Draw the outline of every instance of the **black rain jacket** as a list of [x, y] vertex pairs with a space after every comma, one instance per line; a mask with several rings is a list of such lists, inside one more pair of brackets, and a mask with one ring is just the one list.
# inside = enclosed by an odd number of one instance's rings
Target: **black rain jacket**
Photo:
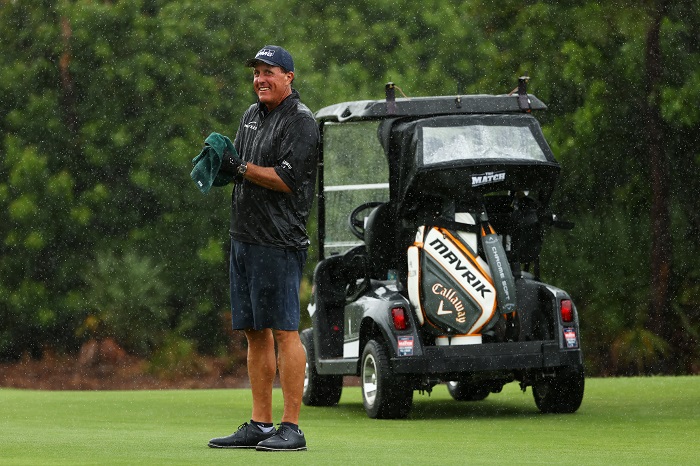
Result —
[[292, 94], [270, 112], [259, 102], [250, 106], [241, 119], [234, 143], [236, 149], [243, 160], [265, 167], [274, 167], [276, 172], [290, 189], [291, 193], [279, 192], [264, 188], [246, 180], [236, 184], [233, 190], [230, 234], [232, 238], [239, 241], [281, 248], [306, 249], [309, 243], [306, 225], [313, 201], [320, 136], [318, 126], [311, 111], [302, 103], [296, 90], [292, 90]]

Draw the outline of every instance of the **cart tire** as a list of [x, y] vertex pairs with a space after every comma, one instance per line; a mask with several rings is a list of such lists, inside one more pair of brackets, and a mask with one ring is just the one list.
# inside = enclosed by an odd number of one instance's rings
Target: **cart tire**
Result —
[[369, 418], [389, 419], [404, 418], [410, 413], [413, 397], [413, 387], [405, 377], [396, 376], [392, 373], [386, 351], [383, 345], [375, 340], [370, 340], [366, 345], [363, 352], [361, 363], [361, 376], [363, 404]]
[[541, 413], [572, 413], [578, 410], [583, 400], [585, 380], [583, 367], [579, 365], [575, 366], [569, 366], [558, 369], [554, 377], [548, 378], [544, 378], [535, 382], [533, 386], [533, 394], [535, 402]]
[[446, 384], [449, 392], [453, 399], [457, 401], [480, 401], [485, 399], [490, 393], [488, 389], [477, 385], [459, 381], [451, 381]]
[[308, 406], [332, 406], [338, 404], [341, 396], [343, 383], [342, 375], [319, 375], [316, 370], [315, 363], [315, 355], [313, 343], [313, 330], [311, 328], [303, 330], [300, 334], [300, 338], [306, 355], [306, 364], [304, 384], [302, 399], [303, 403]]

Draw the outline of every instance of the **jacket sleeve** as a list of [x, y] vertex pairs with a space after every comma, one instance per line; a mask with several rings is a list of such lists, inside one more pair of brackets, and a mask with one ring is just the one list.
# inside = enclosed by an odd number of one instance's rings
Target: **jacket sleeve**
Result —
[[293, 192], [309, 181], [308, 179], [313, 176], [316, 162], [320, 137], [317, 124], [313, 118], [305, 116], [294, 120], [286, 129], [280, 145], [280, 156], [275, 167], [276, 173], [289, 188]]

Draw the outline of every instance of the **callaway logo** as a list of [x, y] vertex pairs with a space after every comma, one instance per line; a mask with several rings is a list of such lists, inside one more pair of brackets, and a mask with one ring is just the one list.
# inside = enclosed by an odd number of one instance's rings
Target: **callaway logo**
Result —
[[261, 57], [259, 56], [273, 57], [275, 53], [275, 51], [274, 50], [266, 49], [261, 49], [256, 56], [256, 58]]
[[254, 130], [254, 131], [258, 129], [258, 124], [256, 121], [252, 121], [252, 122], [247, 123], [243, 126], [248, 129]]
[[284, 168], [288, 170], [292, 170], [292, 165], [287, 161], [285, 160], [281, 162], [281, 164]]
[[[432, 286], [431, 291], [435, 294], [443, 297], [454, 306], [454, 310], [458, 313], [454, 320], [463, 324], [466, 320], [466, 314], [463, 303], [459, 298], [457, 294], [452, 288], [448, 289], [438, 282]], [[444, 310], [444, 301], [442, 298], [437, 311], [437, 315], [448, 315], [453, 314], [453, 310]]]
[[489, 244], [494, 244], [498, 242], [500, 240], [495, 236], [488, 236], [485, 240], [486, 243]]
[[487, 172], [482, 174], [476, 174], [472, 175], [472, 186], [476, 186], [495, 183], [505, 181], [506, 177], [506, 172]]
[[441, 315], [452, 314], [453, 311], [451, 310], [444, 310], [444, 301], [441, 300], [440, 303], [439, 307], [437, 311], [437, 315]]

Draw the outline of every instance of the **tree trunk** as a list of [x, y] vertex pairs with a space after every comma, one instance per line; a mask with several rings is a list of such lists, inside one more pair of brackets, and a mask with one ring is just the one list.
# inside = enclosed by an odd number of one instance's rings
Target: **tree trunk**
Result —
[[63, 49], [59, 61], [59, 71], [61, 82], [61, 106], [64, 123], [72, 135], [75, 135], [78, 129], [78, 120], [76, 108], [76, 104], [75, 87], [71, 76], [69, 67], [71, 60], [70, 41], [72, 34], [72, 30], [68, 18], [62, 16], [61, 21], [61, 33]]
[[669, 193], [670, 176], [668, 155], [665, 151], [664, 144], [663, 123], [660, 111], [659, 95], [663, 72], [660, 42], [661, 22], [665, 13], [665, 1], [661, 0], [653, 12], [652, 22], [646, 38], [646, 98], [645, 119], [652, 191], [651, 210], [651, 307], [648, 323], [649, 329], [664, 339], [670, 338], [667, 319], [670, 309], [670, 301], [669, 290], [670, 286], [672, 247]]

